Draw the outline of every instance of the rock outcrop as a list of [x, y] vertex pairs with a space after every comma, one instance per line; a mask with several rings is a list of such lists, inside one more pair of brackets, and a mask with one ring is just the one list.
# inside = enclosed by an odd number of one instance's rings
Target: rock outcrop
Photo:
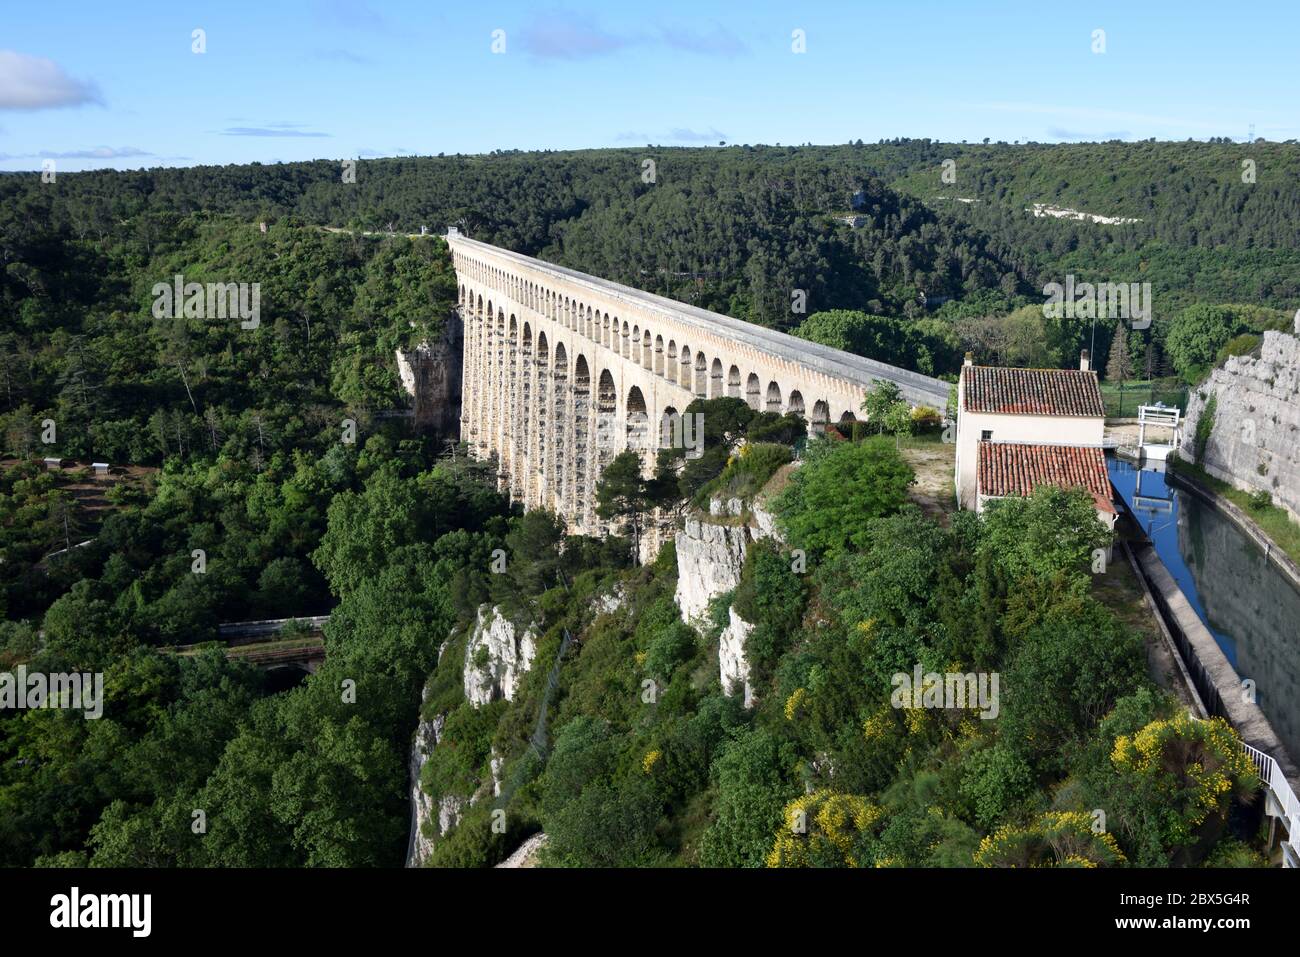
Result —
[[[709, 514], [688, 516], [676, 538], [678, 573], [676, 601], [685, 622], [700, 628], [712, 600], [738, 587], [748, 547], [754, 542], [769, 537], [779, 539], [774, 520], [761, 497], [751, 500], [715, 497], [710, 503]], [[754, 626], [739, 616], [734, 608], [728, 608], [728, 623], [719, 636], [719, 671], [722, 686], [726, 694], [743, 693], [746, 708], [753, 705], [754, 690], [750, 682], [750, 666], [745, 654], [745, 643]]]
[[[417, 727], [409, 753], [408, 763], [411, 810], [411, 824], [406, 867], [421, 867], [433, 849], [432, 841], [424, 833], [423, 824], [433, 819], [435, 806], [441, 833], [445, 833], [447, 829], [441, 825], [450, 816], [445, 813], [441, 802], [437, 802], [420, 787], [420, 774], [425, 761], [439, 743], [446, 716], [440, 714], [429, 720], [421, 719]], [[429, 690], [427, 686], [421, 701], [427, 700]]]
[[[1270, 330], [1264, 334], [1260, 357], [1232, 356], [1190, 395], [1179, 453], [1186, 460], [1197, 461], [1208, 473], [1245, 491], [1267, 491], [1275, 502], [1300, 520], [1300, 337]], [[1197, 433], [1212, 396], [1214, 404], [1212, 423], [1198, 462]]]
[[421, 430], [434, 430], [445, 437], [458, 437], [460, 427], [462, 364], [462, 324], [458, 315], [453, 315], [444, 323], [443, 335], [438, 341], [421, 343], [411, 350], [398, 350], [396, 354], [397, 368], [403, 389], [413, 397], [413, 415], [415, 427]]
[[501, 614], [500, 608], [484, 605], [479, 608], [476, 623], [467, 641], [463, 680], [464, 697], [476, 708], [501, 698], [512, 701], [523, 676], [530, 668], [536, 653], [536, 630], [531, 626], [518, 635], [515, 624]]
[[597, 595], [591, 602], [590, 609], [594, 615], [611, 614], [622, 608], [626, 602], [626, 590], [620, 582], [614, 586], [611, 591]]
[[526, 839], [507, 859], [496, 865], [497, 868], [528, 868], [536, 866], [536, 859], [537, 853], [548, 841], [547, 835], [542, 831]]
[[732, 695], [740, 691], [746, 708], [752, 707], [754, 700], [753, 689], [750, 682], [750, 666], [745, 654], [745, 642], [755, 626], [740, 617], [732, 606], [729, 610], [729, 623], [719, 636], [719, 654], [720, 680], [725, 693]]
[[747, 547], [752, 538], [747, 526], [735, 524], [718, 524], [693, 516], [686, 519], [683, 530], [676, 535], [676, 550], [678, 569], [676, 600], [684, 621], [697, 625], [706, 613], [710, 602], [718, 596], [732, 590], [738, 585]]

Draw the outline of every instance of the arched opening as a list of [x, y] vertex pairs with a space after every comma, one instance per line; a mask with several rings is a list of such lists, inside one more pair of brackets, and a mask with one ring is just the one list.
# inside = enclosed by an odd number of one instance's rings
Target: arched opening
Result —
[[293, 662], [272, 667], [266, 670], [263, 676], [263, 690], [269, 694], [276, 694], [290, 690], [304, 684], [311, 672], [309, 668], [304, 664]]
[[654, 341], [653, 372], [657, 375], [664, 375], [664, 344], [662, 336], [656, 336]]
[[710, 373], [710, 383], [709, 394], [710, 398], [719, 398], [723, 396], [723, 366], [720, 360], [715, 357], [711, 364]]
[[781, 392], [779, 386], [775, 381], [771, 381], [768, 386], [766, 397], [766, 411], [780, 413], [781, 409]]
[[512, 480], [516, 494], [526, 502], [533, 472], [536, 464], [532, 454], [533, 444], [536, 437], [525, 425], [531, 417], [534, 409], [532, 386], [535, 372], [531, 324], [524, 321], [523, 326], [516, 384], [517, 405], [512, 432], [523, 433], [515, 435], [517, 461], [512, 471]]
[[798, 390], [792, 390], [789, 395], [787, 412], [803, 416], [805, 411], [803, 398], [801, 394]]
[[638, 453], [642, 461], [642, 468], [644, 472], [651, 448], [648, 411], [644, 397], [639, 387], [633, 386], [628, 393], [626, 401], [626, 431], [625, 436], [627, 448]]
[[760, 410], [761, 404], [761, 381], [757, 375], [751, 373], [748, 377], [746, 387], [746, 394], [745, 398], [748, 405], [756, 411]]
[[674, 340], [670, 339], [667, 346], [665, 373], [667, 380], [674, 383], [678, 382], [678, 369], [679, 365], [677, 347]]
[[660, 448], [678, 448], [681, 444], [681, 425], [680, 416], [674, 406], [668, 406], [663, 411], [660, 422]]
[[813, 405], [811, 424], [813, 433], [817, 435], [824, 435], [829, 417], [829, 410], [828, 403], [824, 400], [819, 400]]
[[707, 398], [708, 372], [708, 366], [707, 361], [702, 352], [696, 353], [695, 366], [694, 394], [700, 398]]
[[533, 472], [540, 480], [538, 491], [539, 496], [547, 492], [549, 486], [547, 470], [549, 437], [548, 407], [551, 397], [551, 389], [548, 376], [550, 369], [549, 344], [545, 332], [539, 332], [535, 354], [536, 386], [536, 456], [532, 468]]
[[513, 494], [512, 474], [516, 466], [514, 459], [515, 432], [511, 426], [518, 418], [518, 391], [514, 388], [518, 374], [519, 330], [516, 316], [511, 314], [508, 321], [504, 378], [502, 385], [503, 395], [503, 409], [500, 418], [505, 440], [499, 455], [499, 480], [502, 484], [502, 491]]
[[741, 377], [740, 370], [734, 365], [729, 368], [728, 376], [727, 393], [728, 397], [737, 398], [741, 398]]
[[568, 388], [568, 375], [566, 349], [562, 342], [556, 343], [551, 375], [553, 396], [551, 454], [547, 460], [548, 486], [551, 491], [555, 510], [562, 513], [565, 507], [567, 491], [566, 482], [567, 475], [564, 463], [567, 450], [565, 446], [565, 424], [571, 420], [572, 412]]
[[574, 483], [570, 491], [571, 513], [581, 523], [586, 523], [589, 499], [588, 490], [592, 485], [590, 473], [591, 454], [589, 436], [589, 417], [591, 405], [591, 388], [589, 367], [586, 357], [580, 354], [575, 360], [573, 398], [574, 446]]
[[845, 411], [839, 419], [836, 429], [842, 436], [848, 439], [854, 438], [855, 427], [858, 420], [852, 411]]
[[690, 390], [692, 387], [693, 366], [692, 361], [692, 355], [688, 346], [683, 345], [680, 354], [678, 383], [685, 389]]
[[599, 377], [596, 397], [597, 407], [597, 420], [595, 442], [595, 458], [596, 462], [593, 489], [604, 473], [615, 453], [615, 445], [619, 440], [617, 433], [617, 392], [615, 382], [609, 369], [603, 369]]

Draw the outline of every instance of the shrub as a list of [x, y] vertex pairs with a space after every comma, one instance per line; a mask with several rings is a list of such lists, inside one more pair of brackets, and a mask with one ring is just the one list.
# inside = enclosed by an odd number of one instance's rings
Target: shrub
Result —
[[1206, 401], [1197, 423], [1194, 440], [1195, 453], [1197, 463], [1203, 465], [1205, 450], [1214, 426], [1217, 407], [1217, 394], [1212, 392]]
[[1215, 359], [1215, 365], [1221, 365], [1228, 357], [1245, 355], [1255, 350], [1259, 345], [1262, 338], [1258, 335], [1247, 333], [1232, 338], [1219, 349]]
[[942, 417], [938, 409], [928, 406], [918, 406], [911, 411], [911, 418], [914, 433], [938, 429], [942, 424]]
[[814, 552], [827, 553], [843, 550], [858, 539], [870, 519], [891, 513], [904, 503], [914, 475], [892, 443], [876, 441], [857, 443], [832, 444], [823, 441], [810, 444], [805, 464], [793, 473], [790, 483], [773, 504], [794, 544]]
[[788, 445], [765, 442], [746, 442], [731, 456], [721, 474], [700, 489], [695, 502], [702, 507], [711, 497], [719, 495], [725, 499], [736, 497], [744, 499], [750, 498], [758, 492], [778, 469], [793, 460], [793, 454]]

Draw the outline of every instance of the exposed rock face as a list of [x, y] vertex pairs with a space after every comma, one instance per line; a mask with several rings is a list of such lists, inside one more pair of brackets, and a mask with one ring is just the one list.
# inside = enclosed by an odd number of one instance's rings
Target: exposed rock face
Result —
[[1196, 461], [1196, 430], [1211, 395], [1216, 397], [1213, 425], [1200, 464], [1208, 473], [1245, 491], [1267, 490], [1275, 503], [1288, 509], [1294, 517], [1300, 519], [1300, 338], [1280, 332], [1265, 332], [1260, 357], [1231, 357], [1191, 394], [1179, 453], [1186, 460]]
[[492, 607], [490, 613], [486, 604], [479, 607], [476, 624], [467, 641], [463, 683], [466, 699], [476, 708], [501, 698], [512, 701], [522, 677], [529, 669], [536, 654], [536, 632], [532, 626], [517, 636], [515, 624], [500, 613], [499, 607]]
[[598, 595], [592, 600], [591, 607], [592, 612], [596, 615], [613, 613], [624, 606], [626, 599], [625, 588], [619, 583], [608, 593]]
[[[676, 539], [678, 574], [676, 600], [684, 622], [698, 626], [713, 599], [738, 587], [749, 544], [767, 537], [779, 539], [773, 516], [765, 507], [761, 497], [749, 503], [741, 499], [716, 497], [710, 501], [709, 516], [688, 516]], [[725, 694], [743, 693], [745, 706], [752, 707], [755, 691], [750, 682], [750, 666], [745, 653], [745, 643], [754, 626], [728, 608], [729, 621], [719, 636], [719, 666], [721, 683]], [[712, 522], [708, 518], [721, 518], [722, 522]]]
[[745, 655], [745, 642], [755, 626], [739, 617], [733, 606], [729, 610], [729, 624], [722, 632], [719, 639], [720, 680], [724, 690], [729, 696], [743, 689], [744, 703], [745, 708], [752, 707], [754, 700], [753, 689], [750, 683], [750, 666]]
[[717, 596], [733, 589], [738, 585], [750, 535], [747, 526], [714, 524], [695, 517], [687, 517], [683, 530], [676, 535], [676, 549], [678, 568], [676, 600], [684, 621], [696, 624], [706, 612], [710, 601]]
[[422, 343], [410, 351], [398, 350], [396, 354], [398, 373], [403, 387], [414, 399], [414, 423], [417, 429], [434, 430], [446, 437], [458, 437], [460, 425], [460, 397], [462, 381], [462, 325], [459, 315], [454, 315], [445, 322], [442, 338], [433, 343]]
[[527, 868], [536, 866], [535, 860], [537, 853], [548, 841], [547, 835], [542, 831], [526, 839], [507, 859], [496, 865], [497, 868]]
[[438, 801], [438, 812], [439, 832], [440, 836], [444, 836], [459, 823], [462, 813], [471, 801], [463, 797], [452, 795], [446, 795]]
[[[435, 801], [420, 787], [420, 774], [424, 763], [439, 741], [445, 721], [445, 715], [438, 715], [431, 720], [421, 720], [417, 727], [410, 751], [408, 762], [410, 798], [412, 807], [411, 828], [406, 867], [421, 867], [432, 851], [432, 841], [423, 833], [422, 824], [432, 819]], [[440, 828], [443, 820], [443, 810], [439, 806], [438, 815]], [[428, 690], [426, 686], [423, 699], [427, 699]], [[439, 833], [445, 833], [445, 827]]]
[[502, 785], [501, 772], [504, 765], [504, 758], [497, 754], [494, 747], [491, 752], [490, 761], [490, 769], [492, 780], [492, 792], [494, 798], [501, 796], [501, 789]]
[[774, 516], [766, 507], [766, 502], [760, 498], [751, 503], [750, 512], [753, 525], [751, 529], [751, 535], [754, 540], [765, 538], [781, 539]]

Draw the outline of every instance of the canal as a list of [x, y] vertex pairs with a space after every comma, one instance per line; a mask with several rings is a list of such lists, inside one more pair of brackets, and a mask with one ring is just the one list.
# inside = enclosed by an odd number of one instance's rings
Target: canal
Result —
[[1160, 558], [1241, 678], [1256, 682], [1256, 700], [1293, 760], [1300, 758], [1300, 592], [1229, 519], [1194, 496], [1166, 483], [1162, 463], [1148, 463], [1148, 468], [1140, 471], [1132, 462], [1113, 456], [1107, 458], [1111, 481], [1151, 539]]

